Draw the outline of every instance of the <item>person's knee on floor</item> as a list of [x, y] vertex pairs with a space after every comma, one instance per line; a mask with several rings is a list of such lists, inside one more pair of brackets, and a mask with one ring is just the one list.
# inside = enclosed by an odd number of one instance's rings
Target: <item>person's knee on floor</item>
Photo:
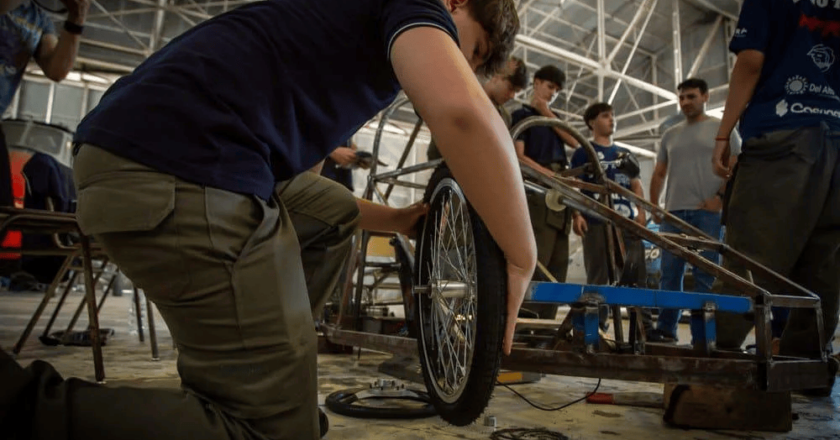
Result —
[[[155, 215], [123, 216], [121, 229], [85, 231], [95, 235], [120, 234], [103, 247], [111, 253], [173, 256], [169, 269], [182, 272], [174, 284], [146, 290], [158, 303], [175, 338], [191, 337], [198, 347], [179, 343], [179, 372], [191, 391], [218, 402], [236, 419], [254, 420], [278, 417], [267, 430], [275, 438], [318, 438], [317, 390], [314, 337], [299, 247], [287, 213], [272, 193], [276, 182], [290, 180], [324, 157], [347, 134], [390, 104], [402, 87], [438, 139], [442, 156], [508, 259], [508, 316], [514, 318], [535, 266], [536, 246], [525, 209], [518, 166], [508, 152], [514, 148], [500, 117], [484, 96], [474, 73], [494, 74], [511, 52], [519, 24], [513, 0], [449, 1], [407, 0], [386, 3], [363, 0], [347, 8], [347, 1], [323, 0], [317, 8], [302, 0], [250, 4], [208, 20], [214, 25], [195, 27], [144, 62], [143, 66], [110, 88], [97, 107], [79, 124], [74, 141], [88, 152], [98, 149], [113, 155], [111, 173], [133, 181], [87, 182], [89, 192], [80, 195], [79, 218], [93, 219], [107, 204], [91, 205], [90, 196], [99, 191], [113, 195], [107, 202], [128, 204], [120, 195], [154, 189], [157, 198], [132, 197]], [[378, 217], [395, 230], [406, 234], [421, 214], [416, 208]], [[282, 369], [269, 368], [278, 354], [277, 347], [290, 348], [286, 363], [295, 362], [296, 381], [268, 374]], [[349, 38], [336, 42], [326, 35], [335, 35], [337, 25], [363, 22], [377, 26], [377, 32], [341, 29]], [[293, 51], [285, 37], [305, 33], [311, 51]], [[163, 283], [139, 257], [131, 273], [147, 272], [143, 283]], [[224, 229], [198, 214], [203, 210], [230, 215]], [[275, 70], [288, 67], [290, 59], [312, 75], [274, 75]], [[244, 54], [259, 59], [255, 69], [241, 69], [230, 63]], [[355, 73], [341, 81], [327, 80], [338, 67]], [[242, 212], [229, 204], [209, 202], [202, 194], [233, 200]], [[159, 109], [138, 120], [135, 109], [151, 105]], [[504, 345], [507, 351], [512, 344], [512, 329], [507, 330]], [[492, 166], [470, 166], [476, 156]], [[151, 249], [152, 238], [162, 238], [161, 249]], [[431, 63], [440, 75], [422, 74]], [[189, 327], [201, 320], [211, 331]], [[138, 168], [140, 173], [117, 168], [119, 164]], [[250, 44], [263, 36], [272, 44]], [[189, 219], [170, 213], [189, 210]], [[280, 23], [287, 33], [270, 33]], [[225, 77], [225, 88], [214, 83]], [[360, 47], [370, 56], [358, 57]], [[290, 335], [276, 334], [279, 326]], [[243, 353], [233, 360], [227, 353]], [[325, 50], [336, 56], [321, 57]]]

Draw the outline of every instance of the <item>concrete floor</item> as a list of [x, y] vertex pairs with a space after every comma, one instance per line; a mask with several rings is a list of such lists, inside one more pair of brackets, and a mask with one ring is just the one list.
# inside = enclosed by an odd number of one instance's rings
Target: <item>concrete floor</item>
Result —
[[[558, 412], [542, 412], [531, 407], [506, 389], [497, 388], [485, 415], [496, 416], [498, 429], [515, 427], [532, 428], [543, 427], [563, 434], [572, 439], [649, 439], [653, 438], [697, 440], [732, 439], [840, 439], [840, 384], [830, 398], [810, 399], [794, 394], [794, 412], [799, 416], [791, 433], [733, 432], [670, 429], [662, 424], [663, 410], [659, 409], [580, 403]], [[129, 296], [108, 299], [101, 314], [101, 325], [117, 331], [103, 350], [108, 385], [163, 386], [179, 386], [175, 366], [176, 353], [172, 347], [171, 338], [158, 314], [158, 340], [162, 360], [152, 362], [148, 342], [140, 343], [137, 338], [129, 333], [128, 322]], [[386, 421], [355, 419], [333, 414], [328, 411], [331, 428], [326, 439], [488, 439], [493, 429], [478, 425], [460, 428], [450, 426], [437, 417], [410, 421]], [[356, 355], [319, 355], [319, 393], [321, 402], [333, 391], [367, 385], [376, 379], [388, 377], [377, 372], [377, 368], [389, 355], [365, 351], [358, 359]], [[93, 369], [90, 349], [79, 347], [46, 347], [36, 339], [49, 317], [45, 316], [18, 357], [20, 364], [25, 365], [35, 359], [50, 361], [63, 375], [92, 379]], [[544, 405], [555, 406], [577, 399], [592, 390], [598, 380], [548, 375], [535, 384], [516, 385], [515, 389], [529, 398]], [[0, 296], [0, 346], [8, 351], [17, 339], [40, 299], [40, 295], [2, 292]], [[599, 392], [642, 391], [661, 393], [662, 385], [603, 380]], [[71, 312], [67, 307], [57, 323], [58, 328], [64, 328]], [[68, 302], [75, 306], [82, 296], [75, 293]], [[422, 385], [406, 384], [422, 390]], [[840, 333], [834, 339], [840, 344]]]

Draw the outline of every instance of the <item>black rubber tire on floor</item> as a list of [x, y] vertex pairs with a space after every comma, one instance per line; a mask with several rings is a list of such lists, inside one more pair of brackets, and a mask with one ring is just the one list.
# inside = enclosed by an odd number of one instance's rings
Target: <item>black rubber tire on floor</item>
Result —
[[[435, 357], [434, 349], [427, 347], [423, 337], [428, 331], [418, 333], [418, 346], [424, 380], [429, 394], [440, 416], [449, 423], [458, 426], [468, 425], [477, 419], [488, 405], [499, 373], [505, 324], [507, 295], [506, 262], [503, 254], [472, 207], [468, 205], [469, 223], [473, 233], [473, 244], [476, 256], [476, 327], [474, 348], [469, 372], [461, 394], [451, 402], [447, 402], [437, 394], [429, 368], [426, 356]], [[429, 251], [433, 235], [437, 225], [433, 225], [437, 214], [442, 208], [441, 196], [449, 184], [457, 186], [448, 167], [441, 166], [433, 173], [426, 190], [424, 201], [430, 204], [430, 210], [419, 234], [416, 249], [415, 285], [426, 285], [431, 264]], [[431, 324], [422, 321], [421, 308], [428, 308], [429, 300], [421, 294], [416, 294], [416, 322], [421, 331]], [[439, 185], [444, 188], [437, 193]]]
[[353, 405], [359, 400], [354, 396], [358, 393], [368, 388], [356, 388], [332, 392], [325, 400], [325, 404], [332, 412], [349, 417], [371, 419], [413, 419], [431, 417], [437, 415], [435, 408], [429, 402], [430, 398], [427, 394], [419, 391], [411, 390], [418, 395], [418, 399], [404, 399], [425, 403], [426, 405], [419, 407], [372, 407]]

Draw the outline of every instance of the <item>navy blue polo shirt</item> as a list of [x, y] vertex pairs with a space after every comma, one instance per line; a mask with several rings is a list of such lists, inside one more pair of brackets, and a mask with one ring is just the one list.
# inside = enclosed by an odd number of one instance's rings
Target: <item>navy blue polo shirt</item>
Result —
[[[630, 176], [619, 170], [617, 168], [620, 163], [619, 155], [623, 153], [634, 154], [625, 148], [614, 145], [610, 146], [604, 146], [591, 142], [598, 156], [607, 178], [617, 183], [628, 190], [632, 190], [631, 183], [633, 179], [639, 178], [638, 174]], [[635, 219], [638, 214], [638, 210], [631, 200], [619, 194], [614, 193], [612, 196], [613, 205], [615, 210], [628, 219]], [[571, 158], [571, 168], [577, 168], [586, 165], [590, 160], [584, 148], [577, 148]], [[596, 183], [594, 175], [587, 173], [580, 176], [580, 179], [588, 183]], [[586, 190], [581, 190], [582, 193], [590, 197], [594, 198], [594, 193]], [[593, 223], [600, 223], [600, 220], [586, 216], [588, 222]]]
[[75, 140], [95, 145], [118, 155], [194, 183], [269, 199], [276, 181], [284, 181], [313, 167], [375, 114], [392, 102], [400, 88], [389, 58], [393, 42], [402, 31], [419, 26], [438, 27], [457, 41], [457, 28], [441, 0], [270, 0], [250, 4], [204, 22], [178, 37], [145, 61], [131, 74], [122, 78], [108, 90], [97, 107], [79, 124]]
[[[565, 145], [561, 139], [551, 127], [541, 126], [530, 128], [522, 133], [516, 140], [525, 142], [525, 155], [543, 166], [547, 166], [553, 163], [561, 163], [565, 166], [569, 165], [565, 150]], [[541, 116], [536, 109], [528, 105], [524, 105], [512, 114], [512, 126], [514, 126], [526, 118], [534, 116]]]
[[837, 58], [840, 54], [840, 2], [833, 0], [744, 0], [736, 32], [730, 44], [730, 50], [735, 53], [750, 49], [761, 51], [765, 58], [760, 78], [753, 97], [742, 117], [740, 128], [741, 136], [744, 141], [768, 132], [808, 126], [817, 126], [822, 120], [840, 129], [840, 68], [837, 64]]

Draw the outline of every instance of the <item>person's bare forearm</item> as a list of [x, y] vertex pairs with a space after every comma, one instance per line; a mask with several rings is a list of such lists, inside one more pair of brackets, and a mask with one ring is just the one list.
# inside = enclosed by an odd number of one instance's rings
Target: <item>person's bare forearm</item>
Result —
[[406, 93], [434, 135], [440, 152], [465, 194], [505, 256], [507, 281], [506, 293], [505, 334], [502, 347], [504, 353], [509, 354], [512, 347], [518, 313], [536, 266], [536, 244], [525, 199], [524, 185], [514, 146], [506, 126], [477, 79], [465, 56], [451, 38], [438, 30], [422, 26], [404, 32], [395, 40], [392, 52], [392, 64], [397, 77]]
[[81, 35], [72, 34], [62, 29], [58, 41], [54, 50], [49, 59], [45, 73], [49, 78], [55, 81], [60, 81], [64, 79], [73, 68], [80, 44]]
[[553, 127], [554, 131], [569, 148], [574, 149], [579, 148], [580, 144], [573, 136], [564, 130], [557, 127]]
[[[636, 178], [631, 181], [631, 188], [634, 193], [638, 197], [643, 200], [645, 199], [643, 186], [640, 179]], [[636, 203], [637, 208], [639, 212], [639, 215], [643, 222], [646, 217], [646, 213], [644, 205]]]
[[729, 92], [717, 137], [722, 138], [728, 138], [738, 122], [752, 97], [760, 77], [763, 64], [763, 55], [756, 51], [744, 51], [739, 55], [732, 72], [729, 88]]
[[664, 184], [664, 178], [654, 173], [651, 180], [650, 195], [650, 200], [653, 205], [659, 206], [659, 202], [661, 194]]
[[381, 232], [390, 232], [394, 231], [399, 227], [397, 214], [399, 210], [395, 208], [373, 203], [364, 199], [356, 198], [356, 203], [360, 213], [360, 219], [359, 228], [370, 231]]

